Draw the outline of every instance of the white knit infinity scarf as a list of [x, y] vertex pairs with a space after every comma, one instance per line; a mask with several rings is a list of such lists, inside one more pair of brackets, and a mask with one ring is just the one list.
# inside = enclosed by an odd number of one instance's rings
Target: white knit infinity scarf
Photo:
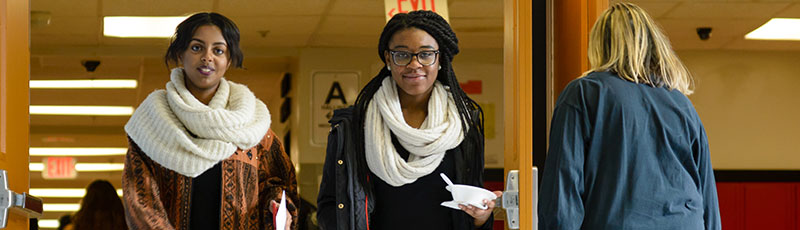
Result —
[[247, 149], [257, 145], [267, 132], [271, 123], [269, 111], [264, 103], [257, 99], [246, 86], [221, 79], [218, 89], [208, 105], [203, 104], [188, 91], [184, 83], [184, 73], [182, 68], [173, 68], [171, 75], [171, 81], [166, 84], [166, 90], [158, 90], [150, 94], [135, 111], [125, 127], [126, 132], [148, 157], [164, 167], [186, 176], [195, 177], [233, 154], [238, 149]]
[[[461, 120], [453, 99], [447, 88], [437, 81], [434, 85], [432, 93], [428, 103], [428, 114], [419, 129], [409, 126], [405, 121], [401, 107], [395, 82], [390, 77], [386, 77], [375, 94], [367, 109], [365, 118], [365, 150], [367, 163], [371, 171], [388, 184], [397, 187], [414, 182], [418, 178], [429, 174], [435, 170], [443, 159], [446, 151], [459, 145], [464, 138]], [[400, 156], [391, 141], [391, 133], [394, 133], [403, 147], [411, 153], [407, 162]]]

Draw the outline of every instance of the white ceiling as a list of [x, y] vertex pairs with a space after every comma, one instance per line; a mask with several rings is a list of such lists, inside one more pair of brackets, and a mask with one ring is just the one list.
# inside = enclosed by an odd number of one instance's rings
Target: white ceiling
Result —
[[[743, 36], [765, 23], [772, 17], [785, 17], [800, 18], [800, 0], [635, 0], [629, 1], [611, 0], [610, 3], [621, 2], [632, 2], [642, 7], [650, 13], [662, 27], [672, 42], [674, 48], [678, 50], [800, 50], [800, 42], [794, 41], [775, 41], [745, 40]], [[699, 39], [695, 29], [699, 27], [713, 27], [711, 38], [705, 42]]]

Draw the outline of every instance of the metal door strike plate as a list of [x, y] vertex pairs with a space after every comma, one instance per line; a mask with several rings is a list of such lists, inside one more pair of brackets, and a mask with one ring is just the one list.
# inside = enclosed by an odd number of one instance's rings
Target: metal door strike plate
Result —
[[[519, 204], [520, 204], [519, 193], [519, 170], [510, 170], [507, 175], [506, 186], [502, 196], [495, 200], [497, 206], [506, 210], [506, 219], [510, 230], [511, 229], [519, 229], [520, 225]], [[538, 205], [538, 170], [536, 167], [532, 167], [532, 200], [533, 198], [532, 207], [533, 208], [531, 217], [534, 230], [538, 229], [537, 207]]]
[[501, 195], [502, 201], [501, 203], [506, 212], [506, 216], [509, 229], [519, 229], [519, 185], [518, 181], [519, 177], [519, 173], [518, 170], [510, 170], [507, 175], [506, 188], [502, 196]]
[[0, 170], [0, 195], [0, 229], [6, 228], [8, 219], [9, 210], [16, 214], [25, 216], [28, 218], [40, 218], [43, 212], [43, 200], [25, 193], [20, 194], [8, 189], [8, 179], [6, 170]]

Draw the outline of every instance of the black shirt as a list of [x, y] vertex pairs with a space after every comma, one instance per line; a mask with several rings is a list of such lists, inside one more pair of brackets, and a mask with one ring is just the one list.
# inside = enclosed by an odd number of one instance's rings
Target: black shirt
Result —
[[204, 172], [199, 176], [192, 179], [192, 187], [190, 209], [191, 213], [189, 218], [190, 224], [190, 229], [220, 229], [221, 186], [221, 163], [218, 163], [210, 169]]
[[[374, 186], [376, 204], [374, 213], [370, 217], [370, 222], [373, 229], [389, 230], [394, 229], [433, 229], [440, 230], [453, 229], [453, 211], [463, 212], [439, 205], [443, 202], [453, 200], [451, 193], [445, 189], [446, 184], [439, 174], [443, 172], [450, 178], [455, 178], [455, 160], [449, 150], [439, 165], [431, 174], [418, 178], [415, 182], [397, 187], [391, 186], [373, 174], [370, 178]], [[399, 154], [403, 159], [408, 160], [409, 152], [402, 147], [394, 135], [392, 135], [392, 141]]]

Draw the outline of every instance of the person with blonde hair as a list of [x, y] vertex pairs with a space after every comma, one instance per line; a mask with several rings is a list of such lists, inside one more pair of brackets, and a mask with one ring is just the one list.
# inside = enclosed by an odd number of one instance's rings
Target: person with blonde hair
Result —
[[667, 38], [647, 13], [638, 6], [628, 3], [618, 3], [610, 6], [598, 19], [590, 33], [588, 53], [591, 69], [579, 78], [570, 82], [559, 97], [553, 114], [548, 154], [543, 173], [539, 204], [539, 229], [721, 229], [719, 210], [714, 177], [706, 134], [699, 116], [687, 96], [693, 92], [690, 73], [673, 51]]

